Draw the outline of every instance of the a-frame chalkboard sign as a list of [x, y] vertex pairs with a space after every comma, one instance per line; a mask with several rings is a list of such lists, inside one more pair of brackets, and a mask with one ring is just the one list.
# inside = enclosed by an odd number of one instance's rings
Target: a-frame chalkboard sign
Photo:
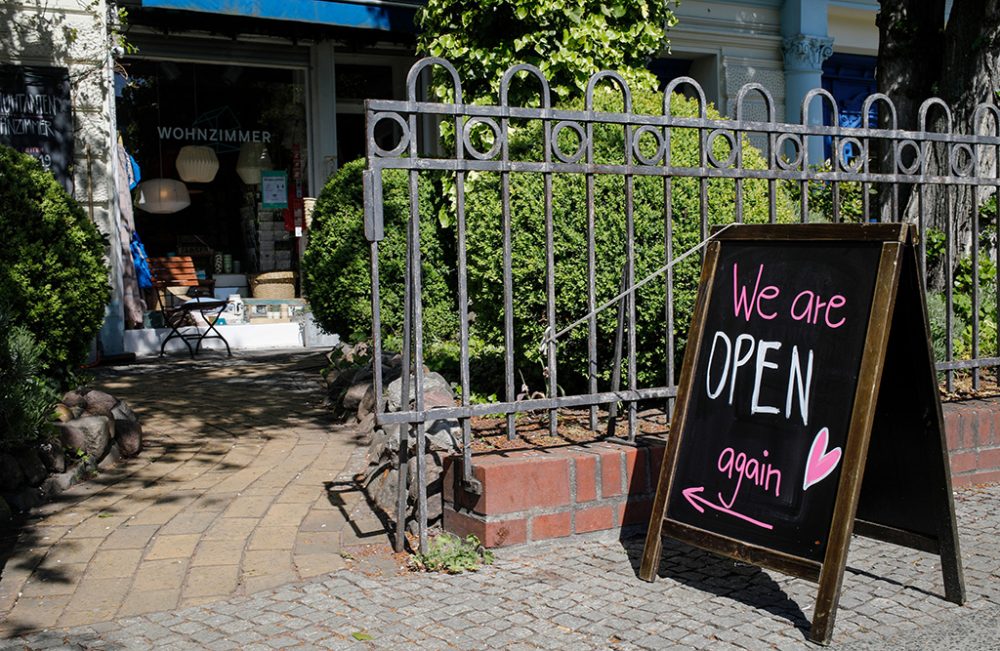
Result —
[[916, 229], [904, 224], [738, 225], [717, 232], [707, 248], [671, 427], [639, 576], [652, 582], [659, 566], [663, 535], [722, 555], [820, 583], [809, 639], [824, 644], [830, 642], [852, 533], [941, 555], [946, 599], [962, 604], [964, 590], [948, 459], [924, 299], [915, 253]]

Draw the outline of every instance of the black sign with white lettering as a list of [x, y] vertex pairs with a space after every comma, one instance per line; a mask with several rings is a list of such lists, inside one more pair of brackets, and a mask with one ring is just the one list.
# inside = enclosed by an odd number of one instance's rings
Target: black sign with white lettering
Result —
[[68, 72], [66, 68], [0, 65], [0, 143], [32, 156], [39, 160], [43, 167], [51, 171], [59, 182], [68, 190], [72, 190], [71, 166], [74, 152], [74, 131]]
[[850, 422], [881, 253], [881, 242], [735, 242], [722, 244], [705, 316], [703, 338], [692, 382], [688, 416], [682, 436], [667, 513], [670, 518], [698, 528], [815, 561], [823, 559], [836, 495], [842, 457]]

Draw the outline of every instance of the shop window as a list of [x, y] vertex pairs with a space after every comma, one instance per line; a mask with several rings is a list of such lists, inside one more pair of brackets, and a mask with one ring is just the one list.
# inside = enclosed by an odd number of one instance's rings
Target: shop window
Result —
[[348, 64], [338, 64], [335, 69], [335, 77], [338, 100], [393, 99], [393, 81], [392, 68], [387, 66]]
[[[143, 181], [160, 178], [182, 181], [190, 197], [190, 205], [170, 214], [155, 214], [138, 208], [135, 212], [135, 228], [151, 257], [192, 256], [200, 278], [225, 277], [225, 283], [239, 282], [238, 274], [297, 269], [298, 236], [302, 235], [302, 197], [309, 197], [305, 71], [247, 66], [136, 60], [124, 62], [126, 74], [116, 84], [118, 127], [125, 149], [138, 161]], [[190, 159], [178, 160], [187, 145], [211, 149], [211, 155], [202, 150], [198, 154], [218, 161], [217, 171], [208, 178], [190, 174]], [[223, 285], [222, 292], [232, 290], [232, 285]]]

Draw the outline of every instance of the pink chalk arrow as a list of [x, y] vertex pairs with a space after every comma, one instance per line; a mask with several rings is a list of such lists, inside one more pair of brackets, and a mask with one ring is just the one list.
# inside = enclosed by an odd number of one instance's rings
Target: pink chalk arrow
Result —
[[683, 496], [700, 514], [705, 512], [703, 505], [718, 511], [738, 518], [765, 529], [773, 529], [772, 525], [760, 521], [705, 499], [700, 495], [704, 492], [704, 487], [690, 487], [682, 491]]

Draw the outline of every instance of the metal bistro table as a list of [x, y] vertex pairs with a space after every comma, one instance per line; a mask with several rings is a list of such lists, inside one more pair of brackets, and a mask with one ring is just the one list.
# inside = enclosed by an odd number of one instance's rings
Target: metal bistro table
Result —
[[[195, 298], [171, 309], [171, 315], [166, 320], [171, 330], [162, 342], [160, 356], [164, 356], [166, 344], [174, 338], [179, 338], [186, 344], [193, 360], [205, 339], [221, 339], [226, 347], [228, 356], [232, 356], [228, 342], [222, 334], [217, 330], [216, 325], [223, 309], [227, 306], [228, 302], [224, 300], [199, 298]], [[199, 313], [205, 325], [203, 326], [194, 321], [193, 314]], [[181, 329], [194, 327], [196, 332], [182, 332]], [[198, 341], [192, 349], [191, 341]]]

